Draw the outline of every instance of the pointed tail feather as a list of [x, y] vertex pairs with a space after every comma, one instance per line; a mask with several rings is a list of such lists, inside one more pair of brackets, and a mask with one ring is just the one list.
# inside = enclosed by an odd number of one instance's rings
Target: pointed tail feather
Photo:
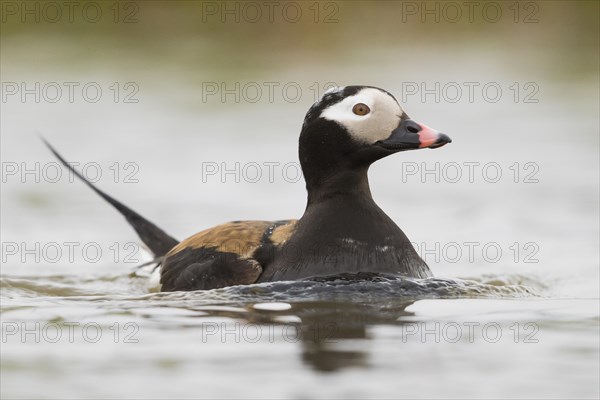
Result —
[[70, 165], [65, 160], [43, 137], [42, 139], [51, 152], [59, 159], [62, 164], [72, 172], [88, 186], [120, 212], [134, 229], [142, 241], [151, 251], [157, 257], [162, 257], [175, 246], [179, 243], [179, 242], [152, 223], [120, 202], [116, 200], [99, 189], [90, 182]]

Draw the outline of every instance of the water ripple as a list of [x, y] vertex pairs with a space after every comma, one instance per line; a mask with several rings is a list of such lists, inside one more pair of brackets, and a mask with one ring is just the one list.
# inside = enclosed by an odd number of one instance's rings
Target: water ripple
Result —
[[446, 299], [465, 298], [523, 298], [540, 296], [538, 289], [544, 287], [531, 280], [527, 281], [518, 276], [484, 276], [477, 281], [473, 279], [437, 278], [417, 279], [375, 274], [343, 275], [299, 281], [273, 282], [223, 288], [205, 291], [162, 293], [148, 293], [145, 289], [146, 277], [133, 274], [79, 277], [74, 275], [64, 275], [37, 277], [4, 277], [0, 279], [0, 286], [2, 290], [3, 306], [10, 306], [11, 299], [33, 299], [42, 297], [48, 300], [60, 298], [71, 301], [146, 301], [169, 304], [180, 302], [192, 303], [196, 305], [318, 301], [337, 302], [366, 302], [392, 300]]

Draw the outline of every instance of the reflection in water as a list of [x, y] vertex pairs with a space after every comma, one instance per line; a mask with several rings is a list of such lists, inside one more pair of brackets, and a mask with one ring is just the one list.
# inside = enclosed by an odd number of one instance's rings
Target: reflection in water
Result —
[[[300, 345], [302, 361], [317, 371], [330, 372], [350, 367], [366, 368], [368, 364], [367, 342], [370, 338], [368, 328], [381, 325], [399, 326], [407, 322], [406, 318], [415, 315], [405, 309], [419, 299], [432, 298], [478, 297], [515, 297], [534, 296], [534, 291], [526, 286], [508, 285], [491, 286], [471, 281], [452, 280], [437, 278], [421, 279], [406, 279], [375, 274], [361, 274], [357, 277], [347, 275], [300, 282], [276, 282], [265, 284], [233, 287], [209, 291], [180, 293], [154, 294], [153, 298], [165, 302], [164, 306], [178, 306], [195, 312], [193, 317], [207, 321], [200, 324], [204, 345], [206, 336], [216, 335], [221, 341], [236, 340], [254, 341], [255, 332], [269, 333], [269, 340], [282, 340]], [[234, 327], [213, 322], [223, 318], [227, 321], [237, 321]]]
[[[289, 309], [285, 311], [262, 309], [261, 304], [247, 305], [245, 310], [228, 307], [201, 307], [202, 314], [199, 318], [212, 320], [216, 317], [241, 320], [242, 328], [238, 325], [229, 331], [253, 331], [247, 335], [238, 333], [235, 340], [254, 339], [254, 331], [248, 328], [260, 324], [265, 329], [258, 329], [257, 332], [273, 332], [277, 330], [281, 332], [277, 339], [298, 343], [302, 348], [302, 361], [318, 371], [328, 372], [350, 367], [367, 367], [368, 356], [366, 343], [362, 343], [357, 346], [347, 346], [354, 340], [369, 340], [368, 330], [370, 326], [381, 325], [399, 325], [403, 323], [402, 317], [415, 315], [404, 309], [415, 302], [400, 299], [381, 302], [360, 303], [356, 302], [327, 302], [267, 303], [278, 306], [284, 304], [289, 305]], [[201, 324], [201, 329], [206, 329], [210, 334], [215, 333], [215, 323]], [[227, 333], [221, 336], [221, 340], [227, 340]], [[229, 328], [220, 327], [225, 330]]]
[[[144, 293], [143, 286], [148, 282], [144, 272], [138, 270], [135, 274], [107, 275], [100, 277], [61, 276], [1, 278], [0, 283], [4, 295], [3, 312], [18, 312], [30, 306], [24, 299], [29, 298], [41, 311], [39, 298], [51, 299], [50, 304], [58, 302], [66, 307], [75, 305], [109, 315], [115, 308], [128, 315], [135, 315], [169, 329], [199, 329], [196, 344], [206, 346], [208, 339], [238, 343], [242, 341], [253, 343], [268, 332], [269, 341], [283, 341], [301, 346], [301, 360], [316, 371], [331, 372], [350, 367], [368, 368], [369, 328], [377, 326], [402, 326], [413, 314], [405, 309], [420, 299], [453, 298], [506, 298], [537, 297], [536, 291], [528, 286], [514, 283], [514, 276], [496, 277], [493, 285], [472, 281], [438, 278], [416, 279], [367, 273], [343, 275], [293, 282], [274, 282], [194, 292]], [[11, 308], [11, 298], [19, 298], [19, 304]], [[182, 318], [178, 310], [187, 313]], [[131, 295], [132, 290], [143, 294]]]
[[[566, 341], [551, 342], [552, 328], [544, 327], [543, 346], [515, 344], [511, 340], [487, 346], [484, 341], [473, 343], [463, 341], [451, 346], [435, 346], [436, 353], [452, 362], [431, 364], [428, 359], [431, 347], [414, 336], [413, 326], [437, 317], [422, 311], [426, 298], [430, 307], [432, 299], [465, 298], [486, 299], [477, 302], [476, 309], [485, 314], [508, 310], [514, 321], [532, 321], [542, 308], [553, 324], [565, 316], [570, 321], [582, 304], [570, 305], [556, 314], [556, 301], [549, 302], [535, 295], [539, 285], [530, 280], [525, 287], [519, 275], [487, 276], [485, 280], [494, 284], [456, 279], [433, 278], [420, 280], [383, 276], [344, 277], [296, 282], [277, 282], [195, 292], [147, 293], [143, 288], [148, 279], [123, 273], [97, 276], [62, 275], [7, 277], [0, 278], [3, 299], [1, 306], [3, 322], [32, 324], [45, 321], [55, 325], [73, 321], [100, 325], [106, 340], [93, 344], [79, 338], [73, 343], [65, 341], [35, 347], [34, 353], [26, 350], [32, 343], [20, 344], [16, 334], [9, 346], [3, 346], [3, 373], [15, 392], [29, 394], [30, 375], [49, 377], [40, 381], [50, 392], [85, 383], [88, 393], [104, 393], [106, 380], [88, 379], [82, 375], [106, 377], [115, 383], [109, 390], [125, 392], [133, 386], [169, 397], [180, 398], [200, 393], [212, 398], [263, 397], [253, 392], [264, 388], [256, 383], [269, 378], [269, 389], [282, 398], [328, 397], [339, 387], [345, 388], [344, 397], [359, 397], [366, 390], [375, 390], [378, 398], [402, 389], [409, 383], [409, 397], [418, 397], [430, 384], [418, 381], [425, 371], [435, 377], [461, 370], [486, 383], [476, 387], [479, 398], [484, 397], [490, 364], [487, 357], [480, 357], [480, 349], [491, 353], [494, 369], [501, 363], [511, 372], [517, 355], [525, 364], [513, 375], [528, 382], [527, 371], [534, 369], [551, 375], [556, 367], [563, 371], [565, 349], [573, 349], [572, 334], [583, 329], [569, 322], [570, 331], [559, 330]], [[114, 324], [137, 326], [133, 344], [113, 342]], [[597, 327], [585, 328], [580, 348], [593, 351], [592, 340], [597, 340]], [[587, 361], [570, 373], [592, 380], [594, 365]], [[549, 348], [552, 355], [559, 367], [538, 356]], [[166, 377], [177, 384], [165, 386], [159, 377]], [[314, 385], [315, 374], [327, 384]], [[572, 352], [569, 363], [583, 358]], [[462, 319], [469, 311], [462, 310], [456, 317]], [[436, 307], [445, 305], [445, 301], [434, 301]], [[143, 376], [143, 381], [134, 379], [133, 374]], [[507, 322], [507, 331], [515, 322]], [[489, 299], [511, 299], [498, 302]], [[584, 312], [578, 319], [588, 318]], [[199, 388], [197, 393], [188, 388]]]
[[303, 361], [319, 371], [333, 371], [346, 367], [367, 367], [367, 352], [362, 350], [368, 346], [361, 344], [359, 349], [348, 350], [338, 342], [351, 339], [368, 340], [368, 327], [373, 325], [392, 324], [399, 324], [402, 316], [412, 314], [404, 309], [414, 302], [399, 302], [388, 308], [377, 305], [342, 303], [319, 303], [308, 305], [303, 304], [293, 307], [302, 321], [301, 326], [303, 352], [302, 356]]

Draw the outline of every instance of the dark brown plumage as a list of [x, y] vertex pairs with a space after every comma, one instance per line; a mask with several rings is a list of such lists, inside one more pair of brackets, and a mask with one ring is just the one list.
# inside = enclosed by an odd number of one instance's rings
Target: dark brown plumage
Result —
[[161, 290], [166, 291], [211, 289], [220, 287], [255, 283], [263, 271], [263, 265], [268, 264], [281, 245], [286, 242], [291, 235], [296, 224], [297, 220], [285, 220], [281, 221], [236, 221], [220, 225], [200, 232], [182, 241], [165, 255], [161, 267]]

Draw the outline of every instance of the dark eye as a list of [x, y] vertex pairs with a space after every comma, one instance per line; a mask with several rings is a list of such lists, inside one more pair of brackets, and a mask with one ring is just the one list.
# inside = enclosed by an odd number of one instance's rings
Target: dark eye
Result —
[[365, 104], [363, 103], [359, 103], [355, 105], [354, 105], [352, 110], [354, 114], [361, 116], [363, 116], [369, 113], [370, 112], [370, 108]]

